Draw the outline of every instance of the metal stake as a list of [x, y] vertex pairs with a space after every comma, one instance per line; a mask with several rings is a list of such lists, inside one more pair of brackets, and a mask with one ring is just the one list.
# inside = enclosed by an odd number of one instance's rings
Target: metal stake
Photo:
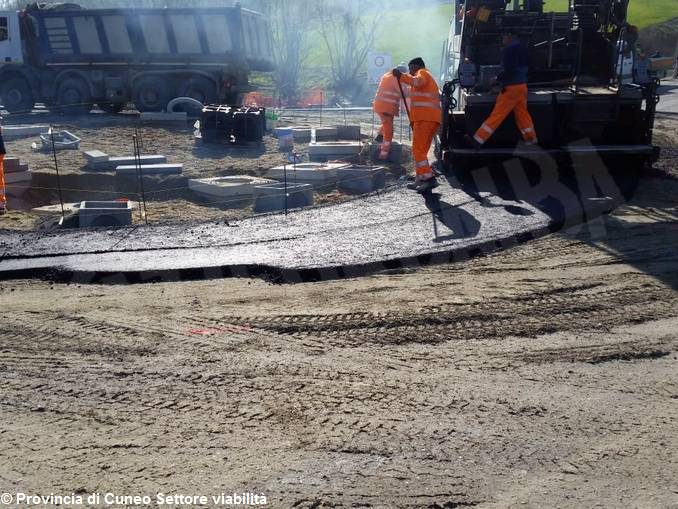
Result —
[[60, 174], [58, 166], [58, 163], [55, 146], [53, 126], [50, 123], [49, 132], [50, 134], [53, 153], [54, 162], [57, 180], [57, 184], [60, 203], [62, 215], [61, 213], [62, 221], [63, 221], [65, 215], [61, 184], [60, 179]]
[[[146, 207], [145, 192], [143, 181], [143, 177], [141, 169], [140, 149], [136, 126], [135, 129], [135, 134], [133, 135], [134, 149], [135, 161], [137, 169], [137, 175], [141, 193], [139, 205], [140, 211], [140, 216], [148, 225], [147, 211]], [[143, 213], [142, 210], [142, 202], [143, 204]]]
[[285, 206], [285, 215], [287, 215], [288, 211], [288, 202], [287, 181], [287, 171], [286, 167], [287, 165], [285, 162], [284, 167], [284, 188], [285, 198], [284, 202]]

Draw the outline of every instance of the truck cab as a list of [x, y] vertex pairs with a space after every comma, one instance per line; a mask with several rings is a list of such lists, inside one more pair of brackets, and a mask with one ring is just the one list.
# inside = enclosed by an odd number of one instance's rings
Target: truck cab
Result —
[[19, 28], [19, 16], [16, 11], [0, 11], [0, 65], [11, 64], [20, 64], [24, 61], [21, 49], [21, 32]]
[[15, 11], [0, 11], [0, 65], [11, 64], [19, 64], [23, 63], [22, 47], [19, 22], [18, 13]]

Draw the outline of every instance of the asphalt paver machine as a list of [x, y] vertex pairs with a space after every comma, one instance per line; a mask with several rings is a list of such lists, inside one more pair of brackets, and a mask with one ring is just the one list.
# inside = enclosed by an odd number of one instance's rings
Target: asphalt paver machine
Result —
[[542, 0], [456, 0], [454, 16], [444, 54], [443, 119], [437, 155], [446, 168], [482, 164], [493, 158], [509, 158], [531, 149], [521, 146], [519, 132], [512, 117], [507, 118], [482, 149], [466, 146], [463, 135], [473, 135], [492, 110], [499, 90], [491, 84], [501, 68], [502, 34], [507, 30], [517, 35], [529, 50], [528, 107], [534, 121], [542, 154], [570, 157], [591, 154], [605, 158], [613, 157], [642, 166], [658, 158], [658, 148], [651, 144], [656, 105], [658, 81], [652, 80], [641, 85], [631, 82], [637, 33], [627, 22], [628, 0], [570, 0], [566, 12], [545, 12]]

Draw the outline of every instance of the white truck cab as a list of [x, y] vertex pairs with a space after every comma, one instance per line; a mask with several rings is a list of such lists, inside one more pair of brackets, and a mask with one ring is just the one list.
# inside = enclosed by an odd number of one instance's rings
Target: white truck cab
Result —
[[15, 11], [0, 11], [0, 66], [7, 64], [22, 64], [23, 60], [21, 39], [18, 13]]

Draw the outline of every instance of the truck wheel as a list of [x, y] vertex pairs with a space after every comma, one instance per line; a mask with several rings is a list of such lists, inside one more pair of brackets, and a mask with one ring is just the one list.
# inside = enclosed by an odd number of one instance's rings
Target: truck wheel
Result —
[[198, 77], [196, 78], [192, 78], [180, 87], [180, 97], [189, 97], [198, 100], [204, 105], [217, 103], [217, 92], [215, 83], [205, 78]]
[[14, 78], [8, 80], [0, 86], [0, 95], [4, 108], [11, 113], [18, 113], [22, 112], [29, 113], [33, 109], [34, 101], [31, 90], [27, 82], [22, 78]]
[[91, 96], [87, 86], [82, 80], [73, 78], [67, 78], [58, 86], [56, 102], [59, 109], [63, 112], [69, 114], [87, 114], [92, 108]]
[[170, 94], [168, 84], [160, 78], [156, 77], [143, 78], [136, 82], [133, 88], [133, 100], [137, 108], [141, 112], [155, 112], [162, 111], [167, 105], [170, 99]]

